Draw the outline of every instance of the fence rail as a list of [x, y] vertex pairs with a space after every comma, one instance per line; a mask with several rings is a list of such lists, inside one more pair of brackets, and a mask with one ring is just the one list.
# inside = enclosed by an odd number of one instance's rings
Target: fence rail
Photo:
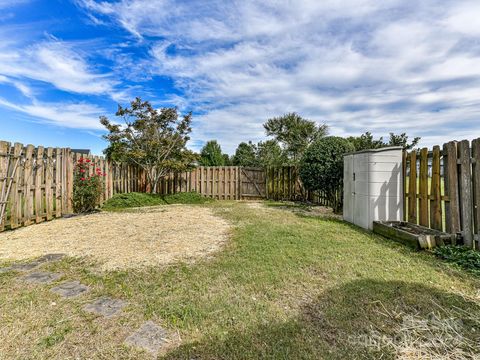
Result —
[[404, 208], [405, 220], [417, 224], [454, 234], [461, 234], [465, 246], [480, 248], [480, 146], [480, 138], [470, 142], [465, 140], [458, 142], [452, 141], [441, 146], [434, 146], [432, 150], [425, 148], [418, 151], [404, 152]]

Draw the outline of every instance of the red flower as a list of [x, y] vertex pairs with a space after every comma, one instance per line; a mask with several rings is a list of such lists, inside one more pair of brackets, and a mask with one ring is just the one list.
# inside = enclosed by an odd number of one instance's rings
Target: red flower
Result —
[[92, 161], [90, 159], [86, 159], [86, 162], [89, 163]]
[[81, 173], [85, 173], [85, 170], [83, 169], [80, 170]]
[[83, 177], [79, 180], [84, 181], [85, 181], [85, 177], [84, 179]]

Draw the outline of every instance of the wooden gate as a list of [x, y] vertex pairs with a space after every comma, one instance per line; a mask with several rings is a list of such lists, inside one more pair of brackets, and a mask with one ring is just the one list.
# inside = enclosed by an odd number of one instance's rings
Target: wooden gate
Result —
[[246, 200], [261, 199], [266, 198], [266, 173], [263, 168], [245, 167], [240, 167], [240, 182], [241, 198]]

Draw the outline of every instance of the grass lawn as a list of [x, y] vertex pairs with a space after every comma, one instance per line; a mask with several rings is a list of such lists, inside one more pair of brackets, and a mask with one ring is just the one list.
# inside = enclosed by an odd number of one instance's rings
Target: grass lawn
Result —
[[[391, 359], [402, 356], [409, 359], [439, 358], [440, 353], [454, 359], [471, 358], [480, 352], [480, 278], [451, 266], [426, 253], [416, 252], [330, 217], [308, 216], [307, 210], [275, 203], [214, 202], [195, 206], [207, 206], [234, 226], [231, 239], [224, 250], [209, 259], [204, 259], [194, 264], [180, 264], [163, 268], [153, 267], [140, 270], [102, 272], [91, 260], [69, 258], [43, 266], [48, 270], [62, 273], [70, 279], [79, 280], [91, 288], [90, 292], [77, 298], [64, 300], [48, 291], [50, 286], [28, 286], [18, 281], [14, 273], [0, 273], [0, 359], [67, 359], [71, 358], [120, 359], [148, 359], [149, 355], [123, 345], [124, 338], [149, 319], [168, 329], [172, 341], [160, 358], [174, 359]], [[120, 317], [105, 320], [81, 311], [84, 304], [103, 295], [124, 299], [129, 303]]]

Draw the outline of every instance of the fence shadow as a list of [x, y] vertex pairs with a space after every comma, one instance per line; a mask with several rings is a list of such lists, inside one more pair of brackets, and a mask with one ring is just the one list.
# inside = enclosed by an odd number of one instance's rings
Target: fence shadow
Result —
[[[287, 321], [271, 321], [267, 324], [240, 330], [234, 325], [226, 337], [221, 338], [217, 337], [183, 345], [166, 355], [166, 359], [250, 359], [254, 358], [269, 359], [365, 359], [392, 358], [396, 356], [395, 351], [401, 351], [403, 344], [421, 347], [427, 344], [431, 345], [436, 338], [436, 345], [445, 346], [445, 352], [463, 349], [467, 353], [475, 350], [472, 344], [479, 344], [475, 336], [480, 330], [480, 306], [455, 294], [442, 291], [436, 288], [398, 281], [382, 281], [370, 279], [363, 279], [350, 282], [325, 292], [317, 298], [302, 306], [298, 316]], [[426, 350], [433, 354], [441, 349], [434, 346]], [[258, 319], [258, 323], [262, 325], [262, 319]]]

